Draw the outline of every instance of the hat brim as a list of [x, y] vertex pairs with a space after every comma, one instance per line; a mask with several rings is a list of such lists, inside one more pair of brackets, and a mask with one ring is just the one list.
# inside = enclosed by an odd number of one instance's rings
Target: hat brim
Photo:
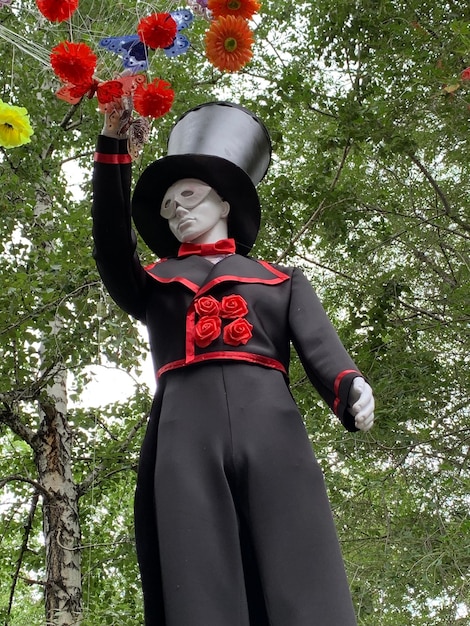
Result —
[[231, 206], [227, 222], [228, 228], [228, 236], [235, 239], [238, 253], [244, 255], [249, 253], [256, 239], [260, 225], [261, 212], [259, 199], [256, 189], [249, 176], [239, 167], [230, 161], [216, 156], [197, 154], [183, 154], [163, 157], [147, 167], [138, 180], [132, 197], [132, 216], [138, 232], [149, 248], [161, 258], [176, 256], [180, 243], [170, 231], [168, 221], [160, 215], [161, 202], [168, 188], [177, 181], [186, 178], [197, 178], [210, 185]]

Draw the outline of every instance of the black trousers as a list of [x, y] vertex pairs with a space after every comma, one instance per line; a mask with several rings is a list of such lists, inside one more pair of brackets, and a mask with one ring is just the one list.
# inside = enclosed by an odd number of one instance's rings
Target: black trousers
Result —
[[300, 415], [281, 373], [266, 368], [239, 363], [215, 363], [178, 370], [167, 374], [160, 415], [155, 473], [155, 501], [165, 622], [165, 626], [355, 626], [356, 622], [335, 529], [321, 471], [315, 458]]

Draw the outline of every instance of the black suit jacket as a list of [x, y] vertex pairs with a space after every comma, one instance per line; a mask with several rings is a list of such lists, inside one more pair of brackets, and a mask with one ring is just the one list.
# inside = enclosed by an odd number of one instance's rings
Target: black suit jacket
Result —
[[[309, 282], [299, 269], [279, 266], [235, 254], [213, 265], [206, 259], [196, 256], [164, 259], [143, 269], [136, 254], [136, 238], [131, 228], [130, 199], [131, 166], [126, 151], [126, 142], [99, 136], [95, 162], [93, 214], [94, 254], [100, 274], [110, 294], [121, 308], [147, 325], [156, 373], [161, 376], [171, 369], [194, 366], [207, 361], [230, 359], [281, 370], [288, 378], [290, 346], [292, 342], [312, 383], [348, 430], [356, 430], [353, 417], [347, 410], [347, 402], [351, 381], [361, 373], [346, 351]], [[224, 330], [234, 319], [221, 318], [221, 332], [206, 345], [198, 345], [194, 329], [202, 317], [197, 311], [197, 301], [210, 296], [220, 303], [227, 296], [237, 296], [246, 303], [247, 313], [241, 316], [251, 328], [247, 342], [235, 345], [226, 342]]]

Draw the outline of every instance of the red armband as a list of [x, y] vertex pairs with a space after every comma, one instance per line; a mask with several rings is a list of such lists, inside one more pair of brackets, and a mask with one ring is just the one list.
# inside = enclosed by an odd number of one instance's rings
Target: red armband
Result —
[[107, 164], [128, 164], [132, 161], [131, 157], [128, 153], [116, 154], [110, 154], [99, 152], [95, 152], [94, 159], [95, 162]]

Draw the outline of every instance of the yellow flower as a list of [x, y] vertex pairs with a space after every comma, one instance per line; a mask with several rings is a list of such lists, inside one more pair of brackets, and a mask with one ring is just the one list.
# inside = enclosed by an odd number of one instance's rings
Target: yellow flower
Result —
[[28, 113], [26, 108], [7, 104], [0, 99], [0, 146], [6, 148], [16, 147], [30, 142], [30, 137], [34, 132], [30, 124]]

